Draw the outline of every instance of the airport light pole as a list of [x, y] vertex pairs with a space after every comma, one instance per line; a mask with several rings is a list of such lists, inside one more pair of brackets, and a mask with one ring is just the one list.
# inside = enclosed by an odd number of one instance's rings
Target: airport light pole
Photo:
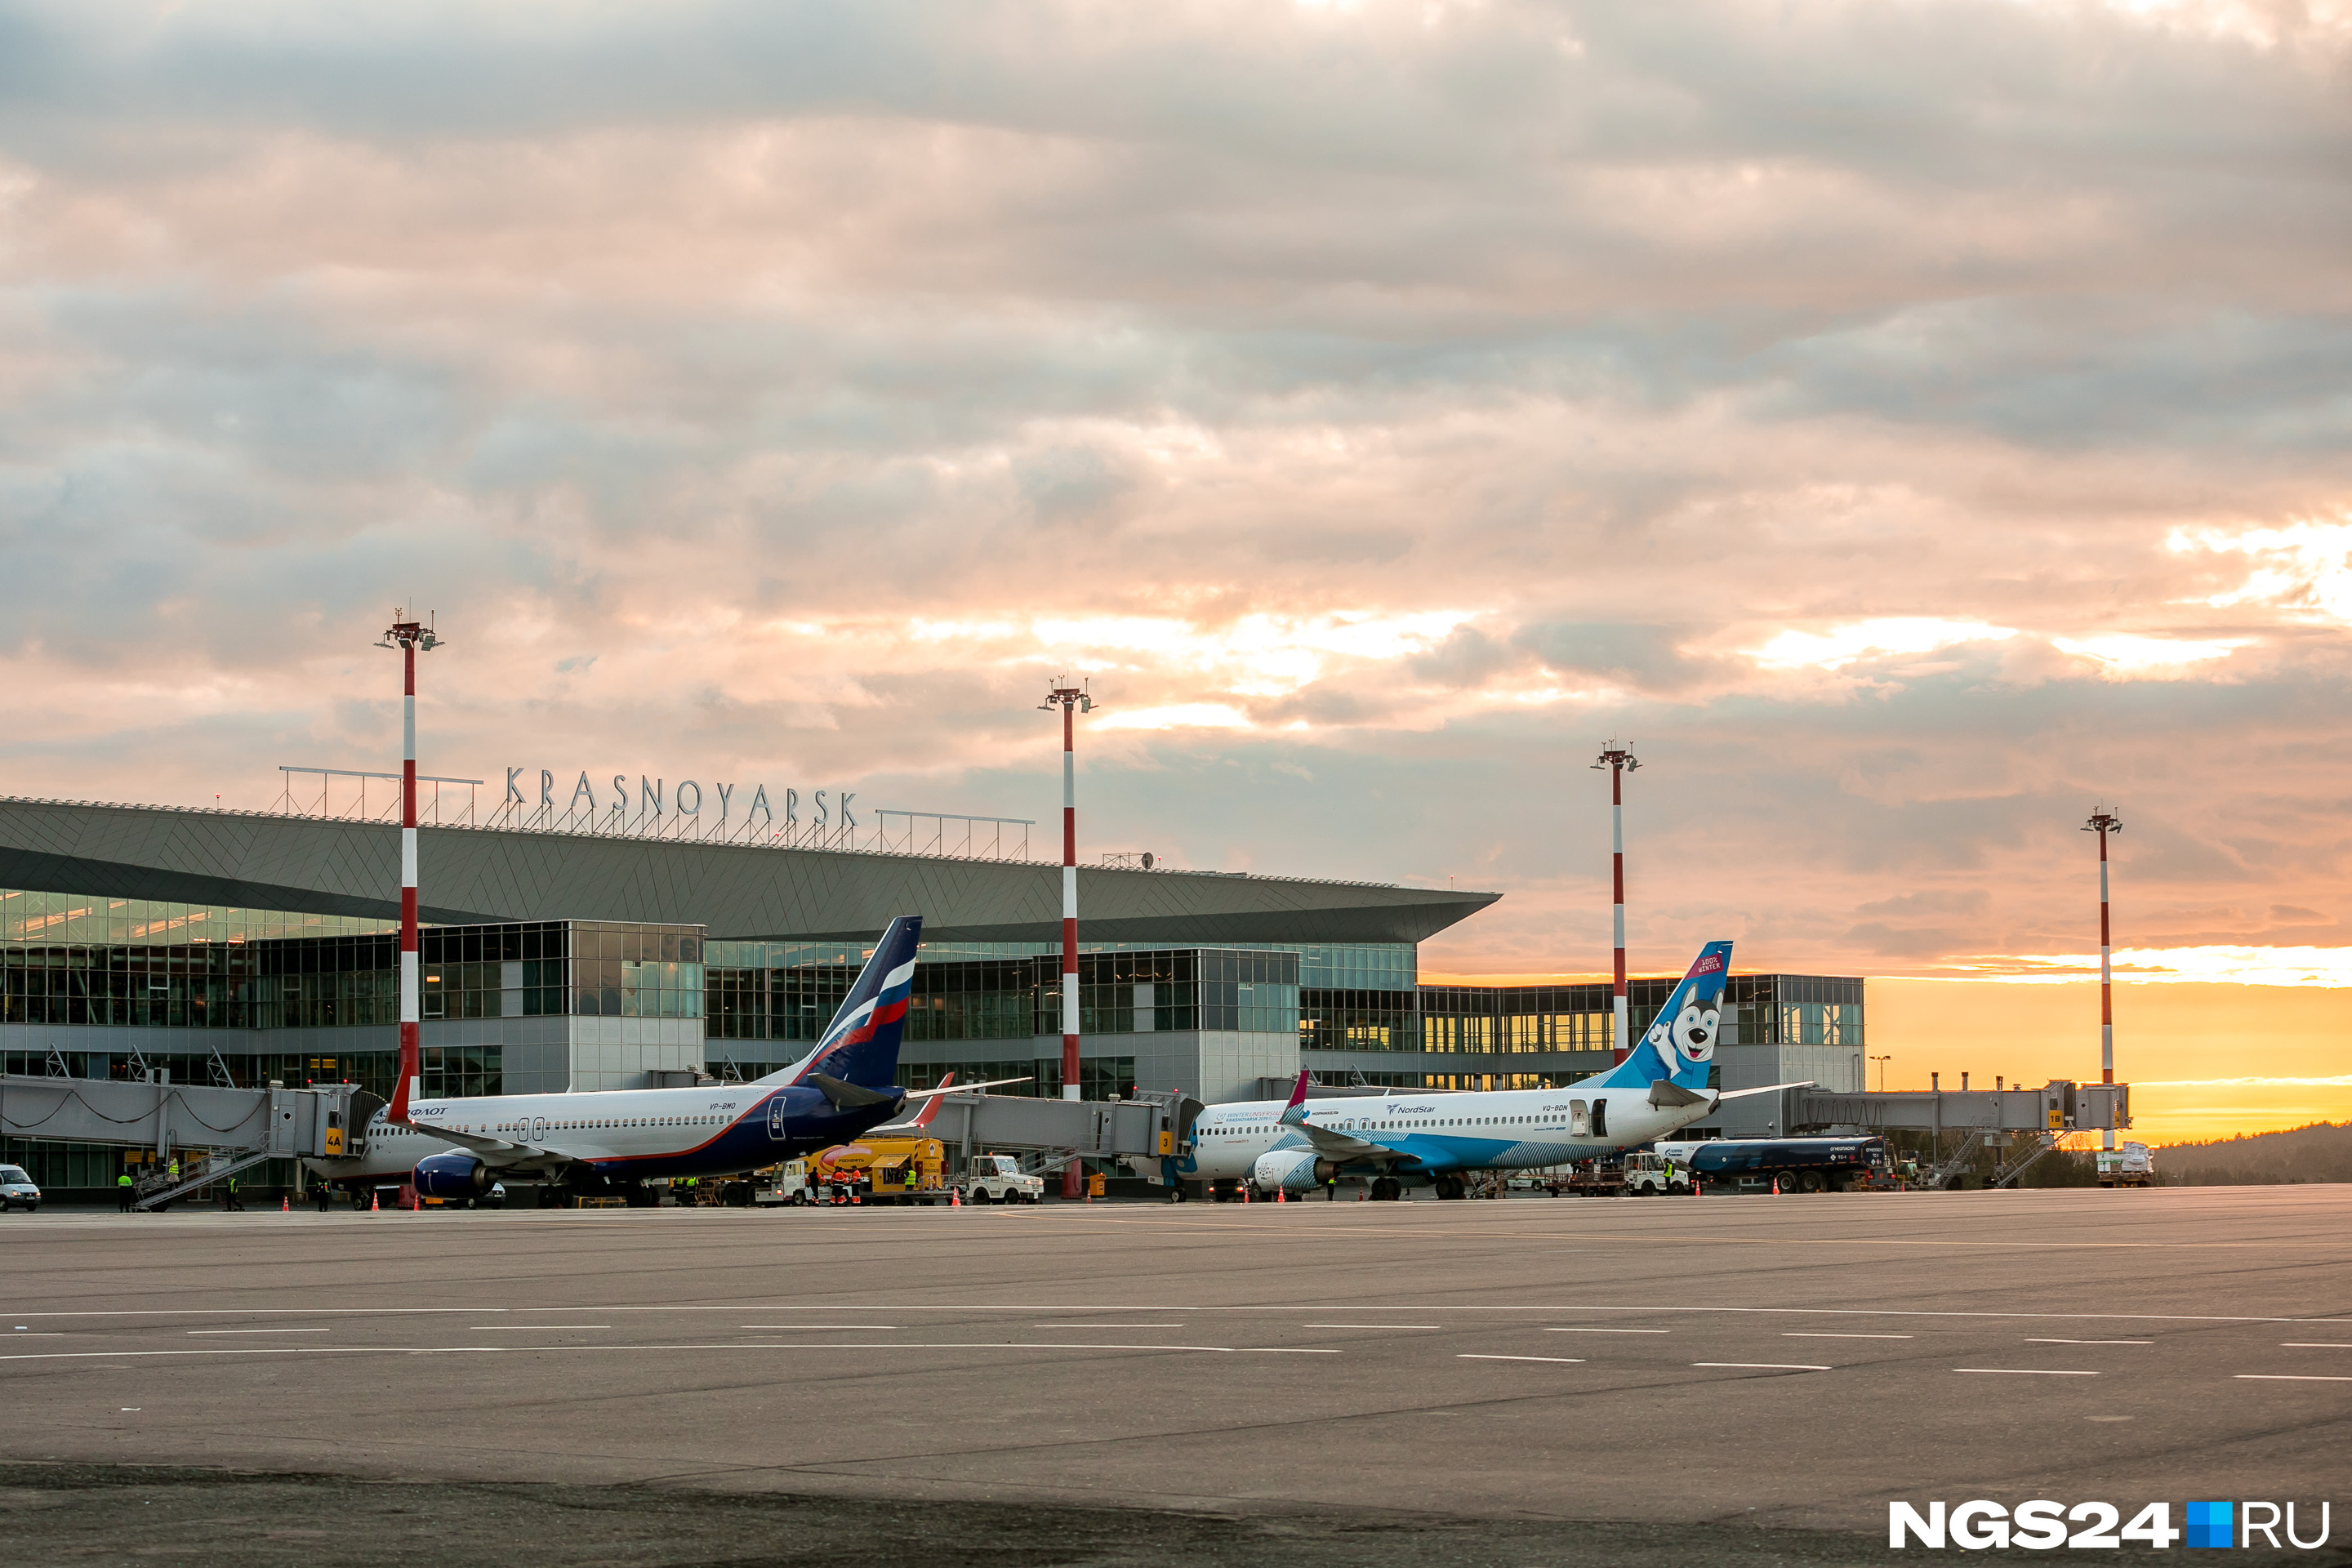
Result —
[[[1091, 697], [1084, 689], [1054, 685], [1040, 710], [1060, 710], [1063, 721], [1064, 764], [1062, 959], [1063, 1098], [1067, 1100], [1080, 1100], [1079, 990], [1075, 806], [1074, 712], [1092, 710]], [[1064, 1167], [1063, 1197], [1073, 1200], [1080, 1195], [1080, 1169], [1075, 1160]]]
[[[2098, 806], [2082, 829], [2098, 834], [2099, 853], [2102, 1071], [2102, 1084], [2114, 1084], [2114, 1070], [2108, 836], [2122, 830], [2120, 818]], [[2113, 1126], [2103, 1131], [2103, 1148], [2110, 1152], [2116, 1147]]]
[[429, 651], [441, 645], [431, 626], [404, 618], [409, 613], [395, 607], [394, 623], [379, 640], [378, 646], [401, 650], [404, 663], [403, 760], [401, 828], [401, 890], [399, 1052], [396, 1066], [398, 1077], [389, 1117], [395, 1121], [406, 1121], [408, 1104], [420, 1073], [420, 970], [418, 931], [418, 852], [416, 801], [415, 663], [418, 651]]
[[1877, 1062], [1880, 1066], [1881, 1079], [1881, 1093], [1885, 1092], [1885, 1064], [1892, 1059], [1890, 1055], [1872, 1055], [1868, 1059]]
[[1639, 760], [1612, 739], [1592, 765], [1594, 770], [1607, 769], [1611, 773], [1612, 801], [1614, 964], [1612, 1061], [1622, 1063], [1630, 1053], [1630, 1038], [1625, 931], [1622, 780], [1624, 773], [1639, 768]]

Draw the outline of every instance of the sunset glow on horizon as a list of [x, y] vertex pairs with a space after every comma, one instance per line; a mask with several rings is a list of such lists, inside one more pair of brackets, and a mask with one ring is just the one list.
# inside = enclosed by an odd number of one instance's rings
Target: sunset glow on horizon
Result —
[[268, 808], [289, 766], [377, 770], [401, 754], [393, 663], [371, 645], [390, 605], [425, 605], [446, 639], [419, 702], [420, 766], [458, 779], [514, 766], [845, 789], [864, 805], [1046, 822], [1060, 809], [1059, 723], [1036, 710], [1049, 677], [1084, 684], [1097, 706], [1076, 723], [1081, 857], [1150, 851], [1168, 866], [1498, 891], [1502, 900], [1423, 944], [1426, 975], [1591, 974], [1609, 963], [1608, 785], [1594, 752], [1625, 741], [1629, 942], [1646, 973], [1727, 936], [1743, 971], [1870, 975], [1876, 1031], [1935, 1032], [1937, 1007], [2043, 1040], [2028, 1004], [2067, 1006], [2098, 963], [2095, 806], [2113, 809], [2116, 976], [2137, 1007], [2215, 1028], [2214, 1061], [2135, 1057], [2170, 1126], [2352, 1106], [2351, 1059], [2307, 1029], [2291, 1071], [2239, 1062], [2261, 1032], [2202, 998], [2235, 987], [2252, 1021], [2352, 989], [2352, 309], [2345, 289], [2352, 11], [2220, 0], [1587, 4], [976, 4], [918, 10], [836, 0], [319, 7], [289, 0], [89, 5], [31, 0], [0, 8], [0, 464], [8, 795]]

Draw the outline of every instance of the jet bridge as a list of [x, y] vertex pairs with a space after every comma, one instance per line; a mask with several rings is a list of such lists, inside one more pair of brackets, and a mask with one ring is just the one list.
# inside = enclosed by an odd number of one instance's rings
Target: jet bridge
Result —
[[2130, 1128], [2128, 1084], [2099, 1085], [2053, 1080], [2038, 1088], [2017, 1086], [1991, 1089], [1918, 1090], [1842, 1093], [1806, 1089], [1785, 1090], [1782, 1125], [1791, 1131], [1835, 1127], [1934, 1131], [2050, 1132]]
[[[2006, 1157], [1989, 1181], [1996, 1187], [2014, 1182], [2029, 1165], [2060, 1146], [2070, 1133], [2089, 1130], [2123, 1130], [2131, 1127], [2128, 1084], [2080, 1084], [2068, 1080], [2053, 1080], [2038, 1088], [1844, 1093], [1796, 1089], [1783, 1091], [1783, 1124], [1791, 1131], [1852, 1127], [1872, 1131], [1899, 1130], [1933, 1133], [1939, 1162], [1925, 1180], [1929, 1186], [1944, 1187], [1969, 1168], [1979, 1147], [2019, 1149], [2019, 1134], [2028, 1135], [2020, 1152]], [[1948, 1155], [1942, 1153], [1942, 1135], [1948, 1131], [1962, 1134], [1958, 1148]]]
[[1087, 1157], [1118, 1160], [1150, 1180], [1165, 1179], [1160, 1162], [1188, 1151], [1202, 1101], [1178, 1091], [1146, 1091], [1125, 1100], [1087, 1101], [957, 1092], [938, 1096], [939, 1111], [929, 1126], [929, 1134], [957, 1150], [964, 1165], [979, 1152], [1023, 1151], [1048, 1154], [1050, 1165]]
[[0, 1133], [9, 1137], [151, 1149], [162, 1162], [175, 1150], [205, 1150], [205, 1156], [187, 1162], [177, 1183], [160, 1173], [136, 1184], [135, 1207], [158, 1207], [194, 1188], [273, 1158], [329, 1157], [361, 1153], [365, 1127], [383, 1100], [353, 1085], [249, 1089], [173, 1083], [166, 1070], [142, 1080], [90, 1079], [51, 1076], [0, 1075]]

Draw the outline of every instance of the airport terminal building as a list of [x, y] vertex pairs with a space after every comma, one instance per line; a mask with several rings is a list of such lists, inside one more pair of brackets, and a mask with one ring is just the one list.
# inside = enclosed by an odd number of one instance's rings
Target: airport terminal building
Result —
[[[849, 986], [870, 940], [897, 913], [921, 913], [927, 926], [901, 1059], [905, 1083], [1026, 1076], [1026, 1092], [1060, 1095], [1059, 866], [1048, 863], [470, 826], [421, 829], [424, 1091], [430, 1096], [602, 1089], [761, 1076], [803, 1056]], [[395, 1048], [398, 828], [382, 823], [303, 816], [0, 799], [0, 1066], [7, 1072], [236, 1083], [354, 1081], [388, 1094]], [[1212, 1102], [1277, 1092], [1306, 1065], [1320, 1082], [1433, 1089], [1561, 1086], [1610, 1064], [1612, 1023], [1608, 985], [1421, 985], [1417, 944], [1495, 902], [1496, 894], [1242, 874], [1081, 868], [1081, 1097], [1179, 1089]], [[1844, 1092], [1864, 1088], [1864, 984], [1856, 978], [1736, 974], [1717, 1058], [1723, 1088], [1809, 1079]], [[28, 1142], [0, 1149], [49, 1187], [110, 1185], [120, 1152]], [[1633, 1026], [1644, 1028], [1674, 981], [1633, 982]]]

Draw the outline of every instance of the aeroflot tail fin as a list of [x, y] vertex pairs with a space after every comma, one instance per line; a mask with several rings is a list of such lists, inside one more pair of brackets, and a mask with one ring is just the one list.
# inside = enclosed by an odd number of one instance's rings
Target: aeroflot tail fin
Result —
[[1687, 1091], [1706, 1087], [1717, 1038], [1733, 942], [1720, 941], [1706, 943], [1642, 1038], [1634, 1043], [1626, 1059], [1579, 1088], [1643, 1089], [1662, 1079]]
[[898, 916], [889, 923], [842, 1005], [813, 1051], [793, 1066], [756, 1080], [762, 1085], [805, 1083], [816, 1073], [867, 1089], [893, 1089], [922, 921], [919, 916]]
[[1306, 1115], [1305, 1105], [1311, 1069], [1302, 1068], [1286, 1108], [1279, 1119], [1280, 1123], [1295, 1125], [1304, 1121]]

